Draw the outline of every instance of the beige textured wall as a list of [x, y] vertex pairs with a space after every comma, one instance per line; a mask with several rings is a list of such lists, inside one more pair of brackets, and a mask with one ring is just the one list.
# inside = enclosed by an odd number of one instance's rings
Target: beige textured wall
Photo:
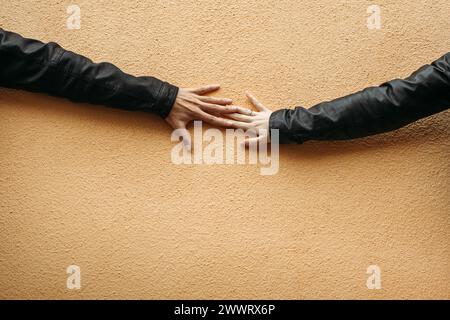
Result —
[[[175, 166], [170, 161], [170, 128], [155, 116], [129, 113], [36, 94], [0, 89], [0, 298], [370, 298], [450, 298], [450, 166], [449, 113], [443, 113], [392, 134], [351, 142], [310, 144], [280, 147], [280, 171], [276, 176], [262, 177], [256, 166]], [[387, 1], [337, 0], [232, 0], [212, 1], [138, 0], [12, 1], [0, 0], [0, 26], [28, 36], [55, 42], [99, 61], [110, 61], [132, 74], [157, 76], [183, 87], [220, 82], [224, 88], [219, 94], [232, 97], [239, 103], [247, 105], [242, 93], [248, 89], [273, 109], [301, 104], [308, 106], [396, 77], [402, 77], [450, 50], [450, 1], [444, 0]], [[66, 5], [76, 3], [82, 9], [82, 30], [66, 30]], [[383, 11], [382, 30], [370, 32], [366, 25], [368, 5], [379, 4]], [[66, 290], [66, 268], [73, 263], [82, 267], [82, 290]], [[366, 289], [366, 268], [374, 263], [382, 269], [382, 290]]]

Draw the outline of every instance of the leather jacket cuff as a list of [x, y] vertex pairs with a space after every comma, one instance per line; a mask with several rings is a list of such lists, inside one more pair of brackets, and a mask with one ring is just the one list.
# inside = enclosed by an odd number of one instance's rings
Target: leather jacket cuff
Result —
[[158, 94], [156, 103], [152, 106], [154, 107], [148, 109], [148, 111], [154, 113], [158, 115], [164, 119], [169, 115], [172, 109], [178, 94], [179, 88], [166, 82], [162, 82], [161, 87]]
[[301, 144], [307, 140], [307, 139], [297, 134], [291, 129], [289, 124], [290, 114], [291, 110], [287, 109], [282, 109], [272, 113], [269, 122], [269, 126], [270, 130], [276, 129], [279, 130], [279, 144]]

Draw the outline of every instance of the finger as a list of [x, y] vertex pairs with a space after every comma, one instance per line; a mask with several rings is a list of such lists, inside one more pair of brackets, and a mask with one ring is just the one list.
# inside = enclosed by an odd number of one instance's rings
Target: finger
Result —
[[233, 120], [231, 122], [231, 127], [235, 129], [238, 129], [247, 130], [251, 128], [251, 124], [246, 122], [241, 121], [237, 121]]
[[214, 85], [209, 85], [191, 89], [188, 89], [188, 92], [189, 91], [196, 94], [201, 95], [207, 94], [218, 90], [219, 88], [220, 90], [220, 85], [216, 84], [212, 84]]
[[228, 114], [231, 113], [237, 113], [249, 116], [255, 116], [256, 114], [254, 111], [249, 109], [243, 108], [239, 106], [226, 106], [207, 104], [201, 104], [200, 107], [208, 112], [217, 114], [218, 113]]
[[202, 102], [198, 106], [204, 111], [214, 114], [224, 114], [235, 113], [237, 112], [239, 107], [235, 106], [224, 106], [215, 104], [211, 104]]
[[229, 105], [233, 102], [231, 99], [225, 98], [220, 98], [205, 96], [200, 96], [199, 99], [200, 100], [204, 102], [212, 104], [225, 105]]
[[246, 122], [248, 123], [253, 121], [253, 118], [249, 116], [240, 114], [238, 113], [233, 113], [225, 115], [229, 118], [237, 121]]
[[255, 116], [256, 114], [254, 110], [253, 112], [253, 110], [241, 107], [238, 106], [237, 109], [237, 113], [239, 113], [243, 115], [251, 116]]
[[228, 127], [232, 127], [232, 121], [230, 120], [218, 117], [215, 116], [202, 111], [200, 111], [198, 115], [199, 119], [200, 120], [204, 121], [212, 125], [219, 126]]
[[247, 92], [246, 91], [246, 95], [247, 97], [250, 101], [258, 110], [259, 111], [264, 111], [268, 109], [260, 103], [251, 93]]
[[205, 112], [201, 112], [199, 115], [200, 119], [201, 120], [206, 122], [212, 125], [239, 129], [245, 129], [249, 128], [249, 124], [245, 123], [222, 118], [209, 114]]
[[251, 125], [249, 123], [240, 121], [232, 121], [231, 123], [231, 127], [235, 129], [239, 129], [246, 130], [250, 129]]

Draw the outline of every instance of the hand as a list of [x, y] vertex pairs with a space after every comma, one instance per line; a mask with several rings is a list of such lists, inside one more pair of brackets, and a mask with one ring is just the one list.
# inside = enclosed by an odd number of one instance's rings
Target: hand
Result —
[[269, 122], [272, 111], [267, 108], [262, 104], [251, 94], [247, 92], [246, 95], [249, 100], [252, 104], [258, 111], [253, 111], [246, 109], [239, 108], [238, 112], [225, 115], [237, 122], [232, 126], [248, 130], [255, 130], [258, 136], [255, 138], [247, 138], [245, 141], [245, 146], [248, 147], [252, 143], [257, 143], [262, 140], [269, 142], [270, 141]]
[[[194, 120], [201, 120], [216, 126], [231, 127], [235, 127], [235, 121], [224, 118], [223, 115], [237, 112], [241, 109], [242, 113], [242, 108], [235, 106], [230, 106], [232, 103], [232, 99], [211, 97], [206, 95], [219, 89], [221, 85], [210, 85], [193, 89], [180, 89], [177, 97], [169, 116], [165, 119], [173, 129], [185, 129], [190, 122]], [[185, 130], [182, 136], [184, 144], [187, 150], [191, 150], [191, 143], [190, 134]]]

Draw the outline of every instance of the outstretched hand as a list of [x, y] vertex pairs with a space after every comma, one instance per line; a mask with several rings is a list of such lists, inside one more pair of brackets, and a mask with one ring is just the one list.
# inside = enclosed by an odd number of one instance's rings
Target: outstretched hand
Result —
[[245, 146], [248, 147], [252, 143], [257, 143], [262, 140], [270, 141], [269, 122], [272, 111], [266, 107], [261, 103], [251, 94], [247, 92], [246, 95], [249, 100], [252, 104], [258, 111], [253, 111], [246, 109], [239, 109], [238, 112], [232, 113], [226, 115], [227, 117], [236, 121], [235, 125], [233, 126], [247, 130], [254, 130], [258, 136], [254, 138], [249, 138], [245, 140]]
[[264, 139], [270, 139], [269, 130], [269, 121], [272, 111], [267, 108], [263, 105], [250, 93], [246, 93], [247, 98], [258, 111], [255, 111], [237, 106], [232, 106], [232, 100], [227, 98], [221, 98], [213, 97], [206, 95], [220, 89], [220, 85], [210, 85], [192, 89], [180, 89], [172, 110], [166, 120], [173, 129], [183, 129], [182, 136], [186, 148], [190, 151], [192, 142], [190, 135], [186, 128], [189, 123], [195, 120], [200, 120], [215, 126], [227, 127], [231, 128], [256, 131], [257, 137], [244, 140], [247, 147], [253, 142], [258, 142]]
[[182, 135], [185, 146], [189, 151], [191, 148], [191, 141], [190, 136], [186, 129], [187, 125], [192, 121], [197, 120], [201, 120], [215, 126], [230, 127], [237, 128], [238, 122], [225, 118], [226, 115], [232, 113], [247, 112], [243, 108], [236, 106], [231, 106], [233, 100], [226, 98], [217, 98], [206, 95], [219, 89], [221, 85], [209, 85], [203, 87], [188, 89], [184, 88], [180, 89], [177, 97], [169, 116], [165, 119], [173, 129], [185, 129]]

